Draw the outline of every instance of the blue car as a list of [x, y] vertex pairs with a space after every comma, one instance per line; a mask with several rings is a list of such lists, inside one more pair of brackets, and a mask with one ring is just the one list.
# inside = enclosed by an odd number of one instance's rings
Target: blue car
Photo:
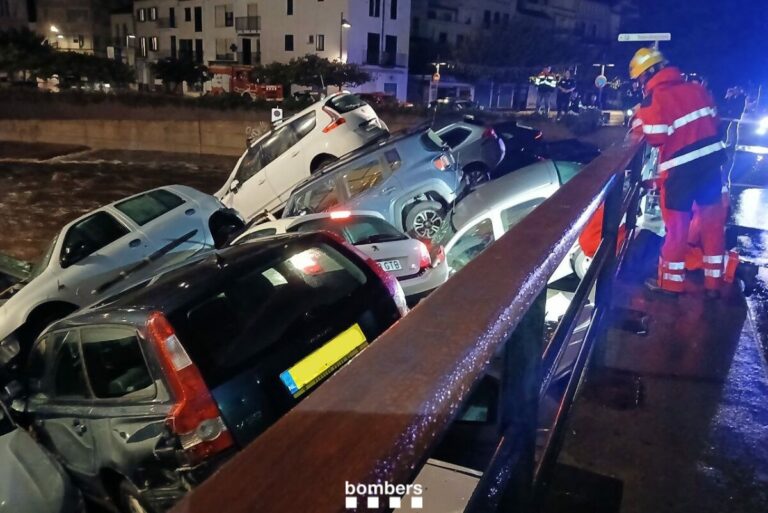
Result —
[[447, 212], [462, 188], [462, 175], [449, 148], [441, 138], [430, 129], [422, 128], [387, 138], [349, 154], [343, 159], [313, 176], [295, 188], [287, 202], [283, 217], [291, 217], [333, 210], [357, 210], [376, 211], [395, 227], [417, 238], [431, 239], [440, 229]]

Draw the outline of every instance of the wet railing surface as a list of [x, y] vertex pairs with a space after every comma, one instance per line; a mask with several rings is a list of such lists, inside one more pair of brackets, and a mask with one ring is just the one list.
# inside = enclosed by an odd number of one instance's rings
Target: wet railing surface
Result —
[[[295, 511], [329, 512], [344, 511], [345, 484], [411, 483], [499, 349], [518, 343], [513, 333], [546, 287], [548, 279], [561, 262], [598, 206], [606, 200], [605, 238], [595, 260], [615, 261], [616, 233], [622, 212], [633, 208], [637, 187], [623, 196], [624, 172], [632, 165], [635, 187], [639, 176], [640, 140], [607, 150], [544, 203], [446, 283], [363, 352], [174, 507], [174, 512], [272, 512]], [[505, 447], [502, 442], [468, 509], [487, 511], [499, 505], [498, 494], [511, 481], [509, 458], [519, 450]], [[606, 270], [595, 266], [589, 283], [583, 289], [591, 289], [597, 274], [610, 273], [610, 262]], [[565, 341], [569, 326], [562, 327], [552, 340]], [[549, 346], [543, 356], [552, 360], [561, 350]], [[546, 462], [540, 462], [535, 476], [545, 477]], [[598, 301], [610, 291], [602, 291], [598, 280]], [[533, 392], [537, 400], [542, 381], [538, 381]], [[527, 358], [541, 362], [542, 351]], [[556, 454], [557, 436], [553, 435], [552, 451]], [[586, 353], [576, 363], [584, 368]], [[575, 315], [566, 313], [572, 324]], [[568, 392], [572, 398], [576, 384]]]

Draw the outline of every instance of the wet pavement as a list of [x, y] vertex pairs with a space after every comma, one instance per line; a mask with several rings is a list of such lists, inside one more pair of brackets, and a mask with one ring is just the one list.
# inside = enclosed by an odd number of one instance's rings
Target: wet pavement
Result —
[[[768, 350], [768, 166], [765, 161], [738, 155], [731, 176], [732, 214], [728, 229], [730, 245], [738, 248], [742, 259], [759, 266], [755, 292], [746, 299], [734, 288], [720, 301], [704, 301], [701, 292], [703, 276], [693, 276], [692, 293], [674, 300], [645, 292], [640, 276], [624, 274], [617, 284], [615, 312], [634, 311], [648, 316], [648, 336], [620, 330], [621, 322], [613, 322], [597, 350], [596, 362], [573, 409], [560, 462], [561, 481], [554, 486], [551, 500], [560, 507], [546, 511], [633, 513], [763, 513], [768, 511], [768, 368], [765, 357]], [[655, 256], [649, 251], [648, 269], [652, 269]], [[630, 396], [638, 398], [637, 404], [624, 399]]]
[[0, 252], [22, 260], [33, 261], [40, 256], [46, 244], [66, 223], [102, 205], [148, 189], [164, 185], [179, 184], [189, 185], [207, 193], [215, 192], [224, 183], [236, 160], [229, 157], [182, 155], [151, 152], [125, 152], [102, 151], [98, 152], [72, 153], [62, 157], [38, 162], [0, 159]]

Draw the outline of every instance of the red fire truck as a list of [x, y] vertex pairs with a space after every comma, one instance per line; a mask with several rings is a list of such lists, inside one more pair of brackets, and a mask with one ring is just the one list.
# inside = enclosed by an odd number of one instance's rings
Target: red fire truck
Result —
[[282, 85], [271, 85], [259, 83], [255, 83], [251, 81], [252, 66], [244, 65], [213, 65], [209, 67], [209, 73], [211, 78], [205, 85], [206, 94], [217, 95], [228, 93], [236, 94], [244, 96], [250, 96], [253, 100], [260, 99], [271, 101], [283, 101], [284, 98]]

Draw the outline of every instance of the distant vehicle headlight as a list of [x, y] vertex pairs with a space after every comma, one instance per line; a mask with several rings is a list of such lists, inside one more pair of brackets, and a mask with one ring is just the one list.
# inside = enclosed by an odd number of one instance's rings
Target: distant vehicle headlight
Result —
[[758, 128], [756, 133], [759, 135], [764, 135], [768, 134], [768, 117], [764, 117], [758, 124]]
[[626, 112], [626, 116], [630, 117], [634, 115], [634, 110], [632, 109], [628, 109]]

